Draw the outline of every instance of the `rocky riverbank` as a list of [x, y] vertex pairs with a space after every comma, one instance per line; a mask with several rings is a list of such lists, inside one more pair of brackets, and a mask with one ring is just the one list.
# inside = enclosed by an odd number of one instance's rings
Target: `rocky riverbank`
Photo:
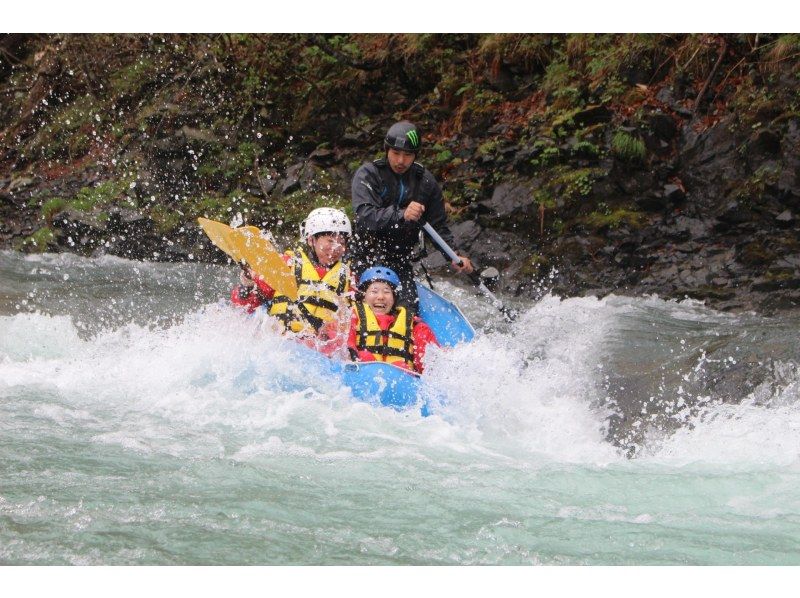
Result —
[[548, 290], [561, 296], [653, 293], [665, 298], [699, 298], [718, 309], [771, 312], [800, 306], [800, 86], [796, 36], [479, 35], [211, 36], [2, 36], [0, 91], [7, 100], [0, 109], [0, 246], [27, 251], [69, 251], [161, 260], [220, 260], [194, 223], [199, 215], [229, 221], [237, 216], [291, 239], [299, 219], [314, 205], [348, 205], [350, 178], [360, 163], [380, 155], [382, 132], [397, 117], [413, 119], [423, 131], [425, 149], [419, 157], [442, 181], [457, 241], [481, 265], [500, 269], [502, 291], [534, 300]]

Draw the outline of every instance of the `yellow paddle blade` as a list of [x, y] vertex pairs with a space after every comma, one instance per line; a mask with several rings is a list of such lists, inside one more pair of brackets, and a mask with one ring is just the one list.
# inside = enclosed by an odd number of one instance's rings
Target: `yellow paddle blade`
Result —
[[223, 223], [200, 217], [198, 221], [201, 227], [213, 243], [238, 263], [245, 263], [279, 293], [287, 296], [294, 301], [297, 297], [297, 284], [291, 267], [284, 262], [280, 254], [266, 238], [262, 237], [258, 228], [253, 226], [247, 226], [234, 229]]
[[241, 256], [235, 254], [235, 252], [228, 241], [229, 234], [233, 229], [229, 226], [223, 223], [200, 217], [199, 216], [198, 222], [205, 233], [214, 244], [223, 251], [237, 263], [242, 261]]
[[232, 229], [228, 239], [233, 250], [259, 275], [278, 293], [287, 296], [293, 301], [297, 299], [297, 284], [292, 267], [285, 263], [281, 255], [267, 239], [246, 229]]

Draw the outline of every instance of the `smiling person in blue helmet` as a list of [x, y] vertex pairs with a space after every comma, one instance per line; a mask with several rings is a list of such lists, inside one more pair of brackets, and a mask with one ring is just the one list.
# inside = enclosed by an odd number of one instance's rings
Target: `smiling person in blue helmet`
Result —
[[359, 279], [358, 288], [363, 298], [354, 304], [348, 342], [348, 349], [352, 359], [360, 361], [382, 361], [421, 373], [424, 368], [424, 358], [427, 347], [432, 343], [439, 346], [434, 333], [409, 307], [397, 304], [396, 297], [403, 285], [394, 271], [384, 266], [377, 266], [366, 269]]
[[[421, 227], [427, 221], [450, 246], [454, 246], [453, 236], [448, 226], [441, 189], [434, 175], [415, 160], [421, 146], [421, 136], [416, 126], [409, 121], [400, 121], [390, 127], [384, 139], [385, 157], [363, 164], [355, 173], [352, 185], [352, 203], [355, 216], [354, 237], [351, 244], [352, 263], [356, 276], [373, 264], [382, 264], [394, 270], [402, 283], [397, 300], [415, 309], [418, 301], [410, 257], [418, 240]], [[452, 263], [454, 270], [468, 274], [474, 270], [469, 258], [459, 255], [463, 264]]]

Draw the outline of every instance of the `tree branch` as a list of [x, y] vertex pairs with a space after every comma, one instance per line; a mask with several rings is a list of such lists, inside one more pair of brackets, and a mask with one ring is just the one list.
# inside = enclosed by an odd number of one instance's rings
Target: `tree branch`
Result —
[[724, 57], [727, 50], [727, 41], [723, 38], [721, 38], [721, 45], [719, 55], [717, 60], [695, 101], [694, 107], [692, 113], [696, 114], [709, 86], [715, 75]]

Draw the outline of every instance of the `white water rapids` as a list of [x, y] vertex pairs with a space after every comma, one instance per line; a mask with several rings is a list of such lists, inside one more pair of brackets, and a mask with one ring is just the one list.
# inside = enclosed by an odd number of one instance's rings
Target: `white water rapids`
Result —
[[800, 564], [800, 420], [797, 317], [720, 314], [697, 303], [621, 297], [560, 299], [549, 295], [534, 305], [504, 298], [523, 313], [519, 321], [508, 326], [486, 301], [463, 286], [441, 281], [436, 290], [459, 305], [478, 330], [476, 342], [447, 351], [433, 350], [424, 379], [448, 398], [429, 418], [354, 401], [347, 390], [297, 361], [288, 342], [226, 304], [235, 268], [192, 264], [158, 264], [62, 255], [27, 256], [3, 251], [0, 266], [0, 564]]

